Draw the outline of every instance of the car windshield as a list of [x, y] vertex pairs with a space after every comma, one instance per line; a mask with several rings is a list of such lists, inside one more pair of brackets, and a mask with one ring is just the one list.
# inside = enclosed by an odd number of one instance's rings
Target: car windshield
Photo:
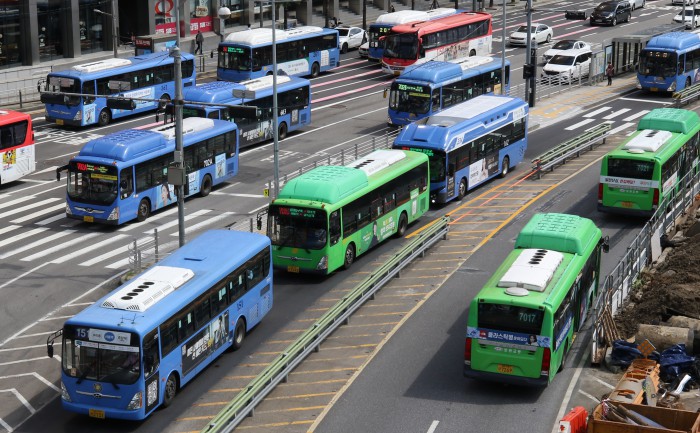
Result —
[[[516, 31], [516, 32], [525, 33], [528, 31], [526, 25], [521, 25]], [[531, 32], [534, 33], [536, 30], [536, 26], [532, 26], [531, 28]]]
[[344, 36], [348, 36], [349, 30], [350, 29], [344, 28], [336, 28], [337, 31], [338, 29], [339, 35], [339, 36], [343, 37]]
[[[685, 10], [684, 13], [686, 17], [692, 17], [693, 15], [694, 14], [692, 9], [690, 10]], [[700, 16], [700, 10], [696, 10], [695, 13], [696, 16]]]
[[550, 64], [561, 65], [565, 65], [569, 66], [574, 64], [575, 58], [574, 56], [560, 55], [555, 55], [549, 62]]
[[596, 11], [605, 12], [610, 12], [614, 11], [614, 7], [615, 8], [613, 4], [600, 4], [600, 5], [596, 7]]
[[568, 40], [565, 40], [557, 42], [552, 48], [554, 49], [565, 50], [571, 49], [574, 47], [575, 41]]

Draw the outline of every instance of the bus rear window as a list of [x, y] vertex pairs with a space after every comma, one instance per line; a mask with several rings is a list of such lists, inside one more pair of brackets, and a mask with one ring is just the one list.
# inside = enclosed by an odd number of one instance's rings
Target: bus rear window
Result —
[[618, 158], [608, 158], [607, 163], [607, 175], [613, 177], [617, 177], [646, 180], [651, 180], [653, 176], [654, 166], [653, 161], [646, 161]]
[[519, 333], [539, 335], [541, 331], [544, 314], [542, 310], [509, 305], [486, 303], [478, 303], [478, 328], [481, 328]]

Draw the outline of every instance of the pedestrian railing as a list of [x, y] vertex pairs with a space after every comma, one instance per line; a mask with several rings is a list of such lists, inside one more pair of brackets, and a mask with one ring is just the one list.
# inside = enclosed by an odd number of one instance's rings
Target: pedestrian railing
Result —
[[632, 290], [641, 272], [648, 265], [656, 258], [652, 252], [652, 244], [656, 242], [660, 253], [660, 237], [665, 234], [672, 234], [678, 221], [693, 205], [700, 191], [700, 173], [691, 173], [686, 175], [678, 185], [677, 193], [670, 199], [660, 205], [656, 212], [644, 226], [627, 248], [625, 253], [620, 262], [602, 282], [600, 292], [594, 303], [593, 310], [593, 334], [591, 344], [591, 362], [595, 364], [600, 363], [604, 354], [604, 349], [612, 343], [605, 331], [609, 324], [605, 312], [609, 310], [613, 315], [620, 309]]
[[692, 85], [683, 89], [683, 90], [673, 93], [672, 97], [674, 101], [675, 106], [679, 107], [699, 98], [700, 96], [700, 82]]
[[553, 171], [554, 167], [565, 163], [572, 157], [579, 157], [582, 151], [592, 150], [596, 144], [603, 144], [608, 136], [611, 128], [610, 123], [604, 123], [587, 129], [584, 133], [564, 142], [559, 145], [532, 159], [532, 171], [537, 173], [538, 180], [544, 171], [548, 170]]
[[253, 415], [254, 408], [280, 383], [286, 380], [291, 372], [311, 353], [319, 350], [320, 344], [340, 326], [347, 323], [351, 315], [367, 301], [374, 298], [376, 292], [393, 279], [399, 277], [401, 270], [418, 257], [423, 257], [426, 250], [442, 239], [447, 239], [449, 217], [443, 217], [431, 225], [364, 280], [327, 311], [308, 329], [276, 357], [273, 361], [233, 398], [230, 403], [203, 428], [202, 433], [215, 433], [230, 432], [249, 415]]

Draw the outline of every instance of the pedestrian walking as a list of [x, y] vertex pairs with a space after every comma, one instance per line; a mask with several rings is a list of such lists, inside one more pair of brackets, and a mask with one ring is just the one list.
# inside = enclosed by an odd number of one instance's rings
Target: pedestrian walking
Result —
[[614, 68], [611, 62], [608, 62], [608, 64], [605, 71], [605, 74], [607, 78], [607, 86], [611, 86], [612, 82], [612, 78], [614, 73]]
[[393, 12], [391, 13], [395, 12], [395, 8], [393, 4], [391, 4], [390, 7], [390, 12]]
[[198, 30], [195, 39], [196, 44], [196, 48], [194, 54], [196, 55], [199, 51], [199, 54], [203, 54], [202, 50], [203, 36], [200, 30]]

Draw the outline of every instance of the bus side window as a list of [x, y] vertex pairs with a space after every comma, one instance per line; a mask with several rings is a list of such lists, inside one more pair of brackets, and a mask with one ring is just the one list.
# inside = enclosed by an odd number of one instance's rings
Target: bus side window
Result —
[[158, 370], [160, 359], [158, 350], [159, 346], [158, 341], [158, 334], [157, 329], [154, 329], [145, 336], [143, 343], [144, 371], [144, 377], [147, 379]]
[[124, 169], [120, 173], [120, 198], [124, 199], [132, 195], [133, 191], [133, 167], [129, 167]]
[[[90, 81], [83, 83], [82, 93], [85, 95], [95, 95], [95, 81]], [[84, 104], [89, 104], [94, 102], [96, 97], [92, 96], [84, 96], [83, 98]]]
[[339, 211], [335, 210], [337, 211], [332, 212], [329, 218], [330, 245], [335, 245], [339, 240], [341, 235]]
[[440, 95], [441, 89], [437, 88], [433, 90], [432, 95], [432, 106], [430, 111], [431, 111], [435, 112], [440, 110], [441, 106], [440, 101]]

